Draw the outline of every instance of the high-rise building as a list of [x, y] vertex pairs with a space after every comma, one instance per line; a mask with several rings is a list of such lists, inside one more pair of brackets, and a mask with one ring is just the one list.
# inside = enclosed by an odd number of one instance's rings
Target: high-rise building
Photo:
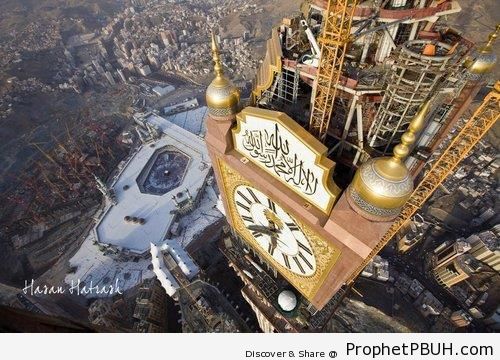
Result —
[[469, 243], [463, 239], [460, 239], [455, 242], [447, 246], [433, 254], [433, 261], [435, 269], [445, 266], [451, 262], [456, 258], [461, 255], [467, 253], [471, 248]]
[[421, 129], [428, 105], [424, 105], [414, 118], [392, 157], [375, 158], [361, 166], [351, 183], [343, 194], [330, 177], [335, 164], [325, 156], [327, 148], [284, 113], [247, 106], [240, 111], [239, 92], [224, 75], [215, 36], [212, 36], [212, 46], [216, 76], [208, 88], [206, 94], [209, 111], [206, 140], [225, 208], [227, 219], [232, 228], [232, 237], [225, 246], [224, 252], [247, 286], [244, 290], [247, 300], [270, 322], [263, 324], [263, 328], [278, 331], [297, 331], [322, 328], [341, 299], [346, 284], [362, 270], [362, 265], [398, 213], [412, 191], [413, 185], [404, 161], [416, 133]]
[[[310, 1], [303, 15], [288, 19], [272, 31], [265, 57], [256, 75], [249, 106], [241, 106], [239, 91], [224, 74], [216, 36], [212, 34], [212, 50], [216, 76], [205, 92], [208, 109], [206, 140], [226, 217], [231, 230], [219, 247], [244, 284], [242, 294], [256, 313], [261, 327], [266, 332], [318, 331], [324, 328], [354, 280], [388, 240], [385, 236], [412, 194], [414, 187], [412, 172], [426, 156], [419, 156], [415, 143], [427, 148], [457, 121], [461, 109], [479, 89], [481, 78], [465, 78], [456, 73], [470, 71], [474, 66], [463, 61], [472, 45], [453, 31], [439, 32], [434, 23], [443, 14], [459, 11], [456, 1], [444, 1], [436, 6], [425, 7], [425, 2], [407, 4], [406, 0], [395, 0], [368, 8], [346, 0], [334, 9], [331, 2]], [[460, 248], [450, 247], [438, 253], [436, 263], [444, 283], [458, 281], [477, 270], [476, 259]], [[439, 315], [444, 307], [431, 293], [415, 285], [416, 304], [424, 316]], [[323, 15], [335, 17], [339, 7], [344, 13], [339, 29], [324, 29], [336, 21], [327, 22]], [[347, 58], [346, 31], [351, 33], [353, 42]], [[377, 19], [373, 22], [351, 27], [353, 19], [360, 20]], [[321, 29], [328, 35], [338, 38], [316, 40]], [[443, 100], [443, 94], [451, 94], [451, 106]], [[453, 98], [462, 93], [462, 100], [456, 107]], [[440, 117], [437, 125], [428, 120]]]
[[469, 252], [475, 259], [486, 264], [496, 271], [500, 273], [500, 237], [492, 231], [485, 231], [478, 234], [472, 235], [465, 240], [471, 245]]
[[459, 283], [467, 279], [474, 273], [478, 272], [481, 268], [481, 263], [477, 261], [474, 257], [469, 254], [462, 254], [457, 257], [452, 261], [446, 262], [446, 264], [436, 267], [434, 271], [435, 276], [438, 282], [444, 286], [450, 287]]

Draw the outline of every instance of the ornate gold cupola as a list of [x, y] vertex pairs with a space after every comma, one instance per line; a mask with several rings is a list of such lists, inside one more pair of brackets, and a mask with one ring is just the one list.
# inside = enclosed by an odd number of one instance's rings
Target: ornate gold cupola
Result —
[[207, 89], [206, 94], [206, 100], [210, 116], [216, 119], [222, 119], [234, 117], [239, 110], [240, 92], [224, 75], [223, 68], [217, 43], [215, 35], [212, 31], [212, 40], [211, 45], [214, 64], [215, 77]]
[[493, 51], [493, 45], [497, 38], [500, 32], [500, 24], [498, 24], [494, 32], [489, 35], [487, 43], [478, 50], [473, 56], [466, 59], [465, 64], [470, 74], [475, 75], [480, 75], [489, 73], [494, 67], [497, 61], [497, 57]]
[[410, 196], [413, 190], [413, 180], [403, 160], [409, 155], [411, 145], [416, 141], [416, 134], [423, 128], [430, 105], [428, 100], [422, 106], [410, 123], [407, 131], [402, 135], [401, 142], [394, 148], [392, 157], [381, 157], [372, 159], [366, 162], [358, 169], [352, 182], [347, 189], [347, 199], [353, 210], [369, 220], [376, 221], [389, 221], [395, 218], [400, 212], [402, 207]]

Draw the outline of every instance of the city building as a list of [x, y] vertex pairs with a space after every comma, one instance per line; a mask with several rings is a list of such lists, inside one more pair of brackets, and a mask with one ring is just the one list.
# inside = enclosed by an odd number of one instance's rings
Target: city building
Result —
[[153, 124], [145, 127], [151, 134], [151, 127], [158, 126], [159, 138], [141, 146], [131, 157], [123, 162], [118, 173], [112, 181], [110, 187], [115, 194], [116, 204], [110, 204], [97, 224], [94, 231], [96, 241], [104, 246], [141, 254], [150, 250], [150, 242], [158, 244], [172, 236], [172, 230], [182, 213], [194, 209], [194, 204], [198, 202], [203, 192], [210, 169], [210, 160], [201, 139], [189, 132], [165, 120], [161, 121], [169, 128], [159, 126], [161, 120], [157, 115], [150, 114], [143, 118], [143, 124]]
[[140, 285], [135, 301], [136, 303], [133, 314], [133, 318], [136, 320], [132, 329], [136, 332], [165, 332], [167, 321], [167, 309], [166, 296], [165, 292], [156, 279], [151, 278], [146, 280]]
[[465, 327], [467, 326], [471, 323], [472, 319], [471, 315], [470, 315], [466, 312], [462, 310], [457, 310], [451, 314], [450, 319], [455, 326], [460, 327]]
[[489, 231], [485, 231], [478, 234], [472, 235], [465, 240], [469, 243], [471, 247], [469, 253], [476, 259], [486, 264], [491, 267], [494, 271], [500, 272], [500, 237], [498, 232]]
[[440, 315], [444, 308], [443, 304], [430, 292], [430, 291], [426, 290], [415, 300], [414, 304], [420, 312], [424, 317], [435, 316]]
[[374, 279], [381, 281], [388, 281], [390, 278], [389, 266], [389, 262], [381, 257], [377, 255], [368, 264], [362, 271], [361, 276]]
[[435, 277], [439, 283], [446, 287], [450, 287], [463, 281], [469, 278], [473, 274], [481, 270], [481, 264], [472, 256], [468, 254], [464, 254], [459, 256], [453, 261], [439, 267], [434, 270]]
[[460, 239], [448, 246], [436, 251], [433, 255], [433, 262], [436, 269], [442, 266], [445, 266], [451, 262], [456, 258], [461, 255], [467, 253], [471, 248], [470, 244], [462, 239]]

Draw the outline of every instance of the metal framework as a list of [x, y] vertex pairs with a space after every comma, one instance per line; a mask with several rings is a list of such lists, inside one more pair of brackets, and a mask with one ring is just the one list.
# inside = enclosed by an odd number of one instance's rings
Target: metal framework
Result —
[[[426, 99], [429, 93], [433, 92], [439, 86], [451, 58], [448, 54], [452, 46], [442, 43], [436, 43], [426, 40], [414, 40], [406, 43], [400, 48], [398, 57], [392, 69], [391, 76], [382, 101], [368, 135], [369, 143], [371, 147], [379, 148], [383, 155], [392, 151], [392, 144], [397, 143], [415, 114]], [[436, 50], [436, 56], [423, 56], [422, 51], [428, 45], [434, 46]]]
[[443, 152], [437, 159], [432, 167], [417, 186], [407, 203], [398, 217], [377, 245], [369, 255], [351, 275], [348, 279], [348, 283], [352, 283], [374, 256], [400, 231], [411, 218], [423, 205], [445, 179], [455, 170], [457, 166], [468, 154], [477, 143], [495, 123], [500, 118], [500, 81], [497, 81], [494, 88], [484, 99], [471, 118], [465, 124]]
[[313, 98], [309, 128], [310, 133], [316, 137], [321, 141], [325, 141], [332, 113], [332, 110], [337, 90], [335, 85], [339, 82], [347, 46], [349, 42], [354, 10], [359, 0], [329, 0], [323, 25], [322, 33], [319, 41], [321, 48], [321, 52], [319, 66], [317, 74]]

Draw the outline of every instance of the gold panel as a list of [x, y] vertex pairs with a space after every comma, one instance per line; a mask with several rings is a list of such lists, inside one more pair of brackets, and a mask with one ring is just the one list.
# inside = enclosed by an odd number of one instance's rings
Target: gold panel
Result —
[[271, 38], [266, 43], [266, 54], [263, 62], [258, 69], [256, 77], [254, 81], [254, 88], [252, 91], [252, 104], [255, 104], [262, 95], [262, 93], [269, 89], [273, 83], [275, 75], [281, 73], [282, 69], [282, 55], [281, 43], [279, 38], [279, 34], [276, 28], [271, 31]]
[[290, 214], [307, 237], [314, 253], [316, 260], [316, 270], [314, 274], [310, 276], [302, 276], [292, 272], [277, 262], [265, 251], [259, 246], [257, 242], [246, 228], [237, 211], [234, 196], [235, 188], [240, 185], [251, 186], [264, 193], [275, 201], [277, 205], [282, 206], [282, 202], [278, 199], [274, 199], [267, 191], [256, 186], [249, 180], [243, 177], [240, 173], [233, 169], [222, 160], [217, 161], [223, 184], [223, 189], [226, 196], [227, 206], [229, 207], [227, 216], [231, 218], [234, 228], [237, 232], [244, 240], [285, 278], [300, 292], [310, 301], [312, 300], [324, 282], [333, 267], [339, 258], [341, 253], [339, 249], [335, 248], [329, 241], [322, 238], [308, 226], [302, 222], [297, 220], [293, 213]]

